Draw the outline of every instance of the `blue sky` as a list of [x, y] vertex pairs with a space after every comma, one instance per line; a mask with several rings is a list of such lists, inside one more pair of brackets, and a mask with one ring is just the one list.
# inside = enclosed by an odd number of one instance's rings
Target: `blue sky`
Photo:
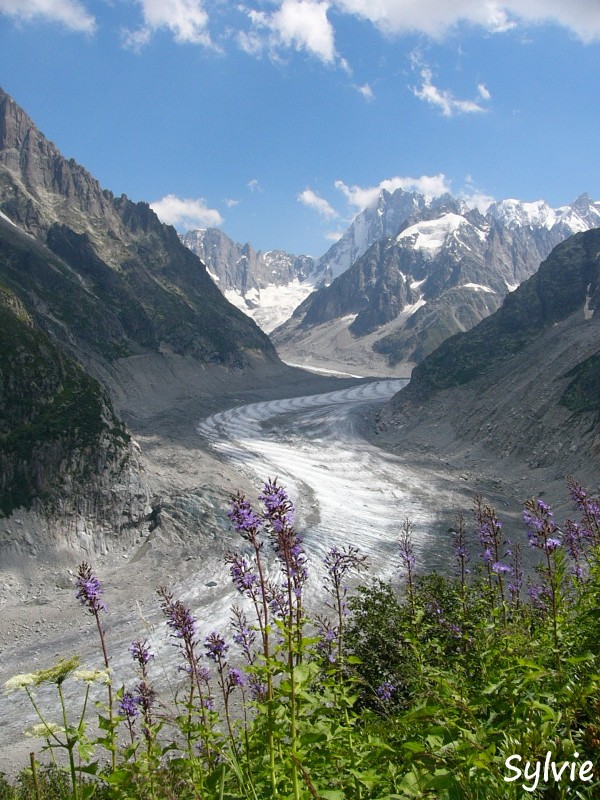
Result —
[[482, 207], [492, 199], [544, 200], [557, 207], [585, 192], [600, 200], [600, 4], [599, 0], [239, 0], [0, 0], [0, 83], [66, 156], [75, 158], [112, 192], [152, 203], [162, 219], [181, 230], [218, 225], [233, 239], [266, 249], [321, 255], [382, 187], [416, 189], [435, 196], [446, 189]]

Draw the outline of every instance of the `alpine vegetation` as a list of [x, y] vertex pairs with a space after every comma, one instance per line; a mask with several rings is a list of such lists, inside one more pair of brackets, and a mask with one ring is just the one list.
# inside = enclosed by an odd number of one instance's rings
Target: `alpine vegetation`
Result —
[[[444, 543], [455, 577], [423, 573], [413, 551], [411, 521], [400, 522], [398, 540], [399, 593], [393, 586], [373, 579], [350, 591], [368, 565], [355, 547], [333, 547], [325, 557], [321, 613], [312, 619], [306, 614], [305, 597], [310, 565], [294, 521], [295, 507], [284, 487], [269, 478], [254, 503], [239, 493], [233, 496], [228, 516], [240, 539], [239, 551], [227, 553], [227, 562], [239, 599], [231, 610], [231, 627], [201, 636], [197, 615], [166, 586], [157, 590], [173, 657], [169, 667], [178, 688], [171, 700], [163, 693], [150, 641], [138, 637], [129, 647], [135, 679], [122, 686], [116, 679], [102, 619], [109, 611], [101, 581], [88, 563], [80, 564], [75, 596], [94, 619], [101, 652], [98, 669], [82, 670], [78, 656], [70, 655], [49, 668], [12, 677], [5, 685], [6, 693], [24, 692], [40, 720], [27, 734], [43, 739], [48, 758], [43, 765], [33, 756], [15, 785], [0, 776], [1, 800], [83, 800], [90, 798], [124, 800], [405, 800], [516, 800], [523, 797], [593, 800], [600, 788], [600, 503], [571, 478], [567, 481], [576, 512], [560, 526], [549, 506], [538, 497], [525, 502], [523, 543], [508, 541], [495, 510], [481, 497], [475, 497], [471, 525], [461, 513]], [[537, 568], [526, 576], [520, 556], [526, 541], [538, 558]], [[53, 707], [47, 692], [37, 695], [41, 686], [51, 687], [56, 700]], [[80, 703], [66, 699], [66, 685], [71, 698], [80, 684]]]

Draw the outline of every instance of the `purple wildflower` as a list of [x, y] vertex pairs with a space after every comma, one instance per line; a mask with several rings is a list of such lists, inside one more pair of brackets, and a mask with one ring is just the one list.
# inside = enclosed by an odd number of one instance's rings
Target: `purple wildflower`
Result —
[[[340, 594], [345, 596], [347, 587], [343, 587], [343, 582], [351, 571], [359, 572], [366, 569], [367, 556], [359, 555], [358, 548], [350, 546], [340, 549], [334, 546], [328, 552], [324, 560], [327, 573], [325, 580], [325, 590], [339, 602]], [[346, 613], [345, 601], [343, 604], [343, 613]]]
[[229, 670], [228, 678], [230, 686], [235, 687], [233, 686], [244, 687], [246, 684], [246, 677], [245, 673], [241, 670], [232, 666]]
[[551, 594], [547, 586], [540, 585], [531, 585], [528, 590], [529, 596], [534, 607], [540, 610], [547, 611], [549, 606], [548, 604]]
[[269, 607], [273, 615], [281, 619], [285, 619], [289, 613], [289, 606], [288, 599], [282, 591], [277, 587], [270, 584], [267, 586], [269, 598]]
[[83, 562], [79, 565], [76, 584], [77, 589], [76, 598], [93, 614], [97, 614], [100, 610], [107, 611], [107, 606], [101, 598], [103, 591], [101, 584], [97, 577], [92, 574], [91, 566], [87, 562]]
[[389, 703], [396, 689], [396, 688], [390, 681], [385, 681], [376, 689], [376, 693], [380, 700], [385, 703]]
[[491, 568], [494, 573], [498, 574], [511, 573], [513, 568], [500, 562], [493, 563]]
[[234, 643], [241, 647], [243, 655], [250, 664], [254, 659], [254, 645], [256, 638], [256, 633], [250, 627], [245, 613], [239, 607], [235, 606], [231, 609], [234, 617], [232, 624], [234, 631], [233, 639]]
[[127, 718], [130, 723], [140, 714], [139, 707], [141, 698], [139, 696], [135, 696], [131, 691], [125, 691], [119, 703], [119, 714]]
[[338, 648], [339, 630], [333, 626], [329, 619], [321, 616], [317, 615], [316, 620], [317, 630], [319, 637], [316, 648], [322, 658], [332, 664], [337, 662]]
[[540, 498], [527, 500], [523, 514], [524, 521], [528, 528], [527, 534], [529, 542], [532, 547], [540, 549], [549, 554], [561, 546], [561, 541], [556, 536], [559, 531], [558, 527], [553, 520], [553, 514], [549, 506]]
[[587, 492], [571, 478], [567, 478], [567, 484], [569, 487], [571, 496], [581, 513], [581, 522], [586, 538], [595, 546], [600, 545], [600, 501], [589, 497]]
[[583, 567], [581, 562], [582, 558], [586, 558], [584, 551], [584, 546], [587, 540], [587, 531], [579, 524], [567, 518], [564, 525], [563, 541], [569, 555], [573, 563], [573, 573], [577, 578], [581, 578], [584, 573]]
[[255, 588], [258, 583], [258, 577], [253, 570], [252, 566], [246, 557], [235, 553], [226, 553], [226, 562], [230, 564], [230, 572], [234, 585], [240, 593], [252, 599]]
[[256, 539], [258, 532], [264, 524], [264, 520], [255, 512], [250, 503], [245, 497], [238, 492], [235, 496], [232, 496], [232, 505], [230, 510], [227, 515], [233, 524], [235, 528], [244, 538], [256, 543]]
[[452, 545], [454, 552], [456, 561], [460, 569], [461, 583], [464, 587], [465, 578], [469, 571], [466, 565], [470, 562], [471, 558], [470, 552], [467, 545], [467, 541], [464, 518], [460, 513], [457, 518], [457, 523], [456, 528], [451, 529], [452, 537]]
[[414, 555], [414, 551], [409, 531], [406, 531], [401, 538], [399, 549], [401, 561], [404, 567], [408, 570], [412, 570], [415, 566], [416, 560]]
[[292, 526], [294, 522], [295, 514], [294, 506], [285, 489], [277, 484], [277, 477], [274, 480], [268, 479], [263, 486], [263, 490], [259, 497], [265, 506], [266, 516], [273, 527], [278, 533], [284, 525]]
[[267, 686], [255, 675], [250, 675], [248, 679], [248, 684], [250, 689], [251, 695], [254, 700], [263, 701], [267, 698]]
[[227, 652], [229, 648], [224, 639], [221, 635], [214, 631], [206, 637], [204, 642], [206, 654], [208, 658], [216, 662], [220, 662]]
[[196, 630], [196, 621], [191, 612], [180, 600], [174, 601], [172, 595], [162, 588], [159, 593], [163, 598], [162, 609], [167, 621], [167, 625], [172, 631], [172, 636], [185, 642], [193, 642]]
[[129, 652], [132, 656], [134, 661], [139, 665], [142, 670], [145, 670], [145, 668], [154, 656], [149, 650], [147, 641], [135, 640], [129, 648]]
[[155, 702], [156, 698], [156, 692], [148, 682], [143, 680], [138, 683], [136, 688], [138, 693], [138, 699], [137, 701], [142, 709], [147, 719], [149, 714]]
[[201, 704], [202, 708], [210, 712], [215, 710], [214, 698], [210, 697], [206, 697], [201, 699]]

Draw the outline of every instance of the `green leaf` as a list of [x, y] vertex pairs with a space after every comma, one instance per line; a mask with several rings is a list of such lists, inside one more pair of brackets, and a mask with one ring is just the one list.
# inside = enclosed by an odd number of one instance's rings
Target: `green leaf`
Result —
[[402, 743], [402, 748], [407, 750], [413, 753], [420, 753], [424, 752], [424, 746], [420, 743], [412, 741]]
[[120, 785], [124, 783], [131, 781], [131, 773], [127, 770], [123, 769], [113, 770], [107, 777], [106, 780], [109, 784], [114, 785]]
[[98, 725], [101, 730], [112, 731], [113, 725], [110, 719], [98, 713]]
[[436, 770], [434, 774], [427, 783], [427, 787], [433, 789], [447, 789], [452, 788], [455, 784], [455, 779], [453, 774], [447, 770], [439, 769], [441, 770]]

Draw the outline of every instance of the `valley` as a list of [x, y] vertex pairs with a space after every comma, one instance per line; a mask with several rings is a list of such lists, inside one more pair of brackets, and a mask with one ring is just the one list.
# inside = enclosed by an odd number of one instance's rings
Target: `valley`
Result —
[[[255, 500], [264, 479], [277, 475], [298, 504], [298, 527], [304, 537], [311, 568], [310, 598], [313, 608], [321, 577], [318, 564], [331, 545], [353, 544], [370, 557], [369, 575], [398, 579], [400, 572], [396, 551], [399, 529], [406, 515], [414, 521], [418, 564], [443, 569], [448, 562], [448, 549], [440, 541], [452, 523], [455, 509], [469, 510], [474, 489], [486, 490], [507, 509], [497, 482], [485, 483], [484, 475], [454, 470], [450, 464], [424, 453], [389, 454], [368, 440], [373, 417], [406, 380], [351, 381], [324, 377], [290, 369], [281, 382], [269, 381], [267, 374], [245, 384], [233, 376], [210, 395], [193, 397], [167, 409], [154, 407], [131, 425], [154, 496], [155, 521], [147, 527], [123, 532], [104, 553], [66, 547], [53, 554], [32, 540], [16, 565], [4, 572], [0, 620], [0, 684], [15, 674], [46, 666], [62, 655], [80, 654], [87, 666], [98, 665], [100, 659], [92, 620], [75, 601], [74, 573], [81, 558], [91, 561], [104, 586], [109, 613], [103, 618], [118, 682], [132, 680], [133, 673], [127, 649], [134, 637], [148, 637], [157, 653], [158, 681], [172, 691], [176, 677], [169, 666], [171, 657], [156, 591], [161, 584], [169, 587], [198, 615], [203, 635], [218, 627], [227, 633], [230, 603], [238, 600], [224, 558], [227, 550], [243, 550], [244, 544], [226, 518], [230, 495], [239, 489]], [[12, 774], [26, 762], [31, 743], [21, 732], [35, 722], [23, 697], [0, 698], [0, 770]], [[25, 539], [30, 515], [23, 513], [4, 522]]]
[[[228, 636], [231, 603], [237, 600], [225, 555], [248, 550], [226, 517], [232, 494], [240, 491], [253, 502], [266, 479], [278, 477], [297, 505], [296, 525], [309, 556], [308, 612], [322, 611], [322, 561], [329, 548], [351, 545], [369, 558], [369, 576], [402, 583], [398, 542], [404, 519], [411, 519], [417, 571], [451, 571], [451, 531], [461, 511], [472, 535], [472, 504], [476, 492], [497, 509], [509, 539], [523, 540], [522, 501], [542, 494], [561, 514], [570, 512], [563, 478], [570, 473], [596, 493], [600, 450], [597, 310], [600, 299], [600, 205], [585, 195], [556, 210], [542, 202], [497, 201], [485, 215], [446, 194], [433, 199], [400, 189], [379, 194], [321, 259], [239, 245], [215, 229], [196, 230], [187, 242], [147, 204], [110, 193], [72, 159], [67, 161], [10, 97], [0, 90], [0, 319], [3, 354], [0, 373], [0, 682], [77, 653], [88, 667], [101, 663], [91, 618], [75, 601], [75, 574], [80, 561], [89, 561], [103, 584], [109, 612], [104, 620], [116, 685], [133, 680], [128, 648], [134, 638], [147, 638], [156, 654], [157, 684], [172, 697], [177, 683], [156, 588], [166, 586], [199, 617], [198, 638], [218, 629]], [[31, 743], [21, 735], [34, 721], [23, 699], [0, 697], [0, 770], [13, 774], [26, 763]], [[269, 546], [268, 576], [279, 582], [275, 559]], [[525, 549], [525, 567], [531, 567], [532, 550]]]

